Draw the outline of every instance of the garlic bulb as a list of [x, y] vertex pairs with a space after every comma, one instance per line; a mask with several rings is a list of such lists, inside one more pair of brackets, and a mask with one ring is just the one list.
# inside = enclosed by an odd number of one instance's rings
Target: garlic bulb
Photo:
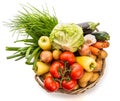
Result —
[[88, 34], [84, 36], [85, 44], [91, 45], [95, 43], [96, 43], [97, 40], [96, 39], [94, 35]]

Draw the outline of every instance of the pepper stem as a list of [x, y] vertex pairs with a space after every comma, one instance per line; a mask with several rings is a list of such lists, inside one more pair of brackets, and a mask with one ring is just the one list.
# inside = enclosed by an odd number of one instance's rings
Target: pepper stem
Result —
[[90, 65], [90, 69], [93, 70], [94, 70], [95, 66], [94, 63], [91, 63]]

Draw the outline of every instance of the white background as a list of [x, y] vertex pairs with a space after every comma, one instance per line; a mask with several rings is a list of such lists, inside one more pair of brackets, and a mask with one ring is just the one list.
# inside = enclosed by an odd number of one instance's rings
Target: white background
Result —
[[[120, 67], [119, 65], [120, 61], [119, 57], [120, 57], [120, 24], [120, 6], [118, 0], [0, 0], [0, 101], [41, 101], [39, 100], [50, 101], [96, 101], [109, 100], [120, 101], [119, 93], [120, 91]], [[10, 55], [13, 53], [6, 52], [5, 49], [6, 46], [14, 46], [13, 42], [16, 38], [17, 37], [12, 37], [12, 33], [10, 31], [9, 33], [9, 28], [3, 25], [3, 22], [9, 21], [9, 19], [12, 19], [17, 13], [18, 15], [18, 10], [22, 10], [20, 4], [25, 4], [29, 3], [33, 5], [39, 9], [43, 6], [47, 5], [50, 10], [54, 7], [57, 16], [60, 22], [72, 22], [76, 23], [83, 22], [87, 21], [100, 22], [100, 26], [98, 28], [105, 31], [109, 32], [111, 37], [110, 44], [110, 48], [106, 49], [109, 55], [108, 56], [106, 62], [106, 67], [104, 76], [102, 78], [98, 84], [93, 88], [80, 95], [65, 95], [61, 94], [51, 93], [50, 94], [43, 90], [37, 83], [34, 78], [34, 73], [31, 66], [28, 66], [24, 64], [24, 60], [16, 62], [13, 60], [7, 60], [5, 56]]]

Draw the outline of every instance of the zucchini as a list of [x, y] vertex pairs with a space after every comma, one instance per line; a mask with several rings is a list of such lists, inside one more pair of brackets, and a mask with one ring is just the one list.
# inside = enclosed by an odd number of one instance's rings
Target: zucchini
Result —
[[91, 34], [95, 36], [97, 41], [101, 41], [110, 40], [110, 36], [107, 32], [103, 31], [98, 31], [100, 32], [95, 32]]
[[85, 22], [77, 24], [78, 25], [81, 27], [82, 27], [84, 34], [84, 35], [89, 34], [90, 34], [96, 30], [96, 28], [99, 24], [100, 23], [88, 22]]

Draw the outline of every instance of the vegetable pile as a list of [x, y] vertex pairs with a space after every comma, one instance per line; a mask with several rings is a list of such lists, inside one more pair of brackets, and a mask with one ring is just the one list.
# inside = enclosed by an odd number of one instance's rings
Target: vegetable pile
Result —
[[57, 17], [54, 15], [50, 15], [48, 11], [45, 10], [41, 11], [32, 6], [28, 7], [24, 7], [22, 8], [26, 11], [24, 12], [19, 12], [19, 15], [17, 16], [9, 23], [8, 24], [12, 30], [17, 32], [21, 35], [25, 34], [25, 39], [16, 40], [15, 42], [22, 42], [26, 45], [23, 47], [6, 47], [7, 52], [8, 51], [15, 51], [15, 52], [12, 56], [8, 56], [7, 59], [10, 59], [15, 58], [16, 61], [21, 59], [24, 58], [26, 59], [25, 63], [33, 66], [33, 69], [36, 75], [43, 78], [44, 87], [47, 91], [52, 92], [59, 91], [57, 90], [62, 89], [68, 91], [72, 91], [77, 89], [86, 87], [90, 84], [94, 82], [99, 78], [103, 65], [103, 61], [107, 56], [108, 55], [104, 48], [108, 48], [110, 44], [109, 42], [110, 38], [109, 34], [105, 31], [98, 31], [97, 26], [101, 23], [87, 22], [76, 24], [75, 23], [59, 24], [58, 21]]

